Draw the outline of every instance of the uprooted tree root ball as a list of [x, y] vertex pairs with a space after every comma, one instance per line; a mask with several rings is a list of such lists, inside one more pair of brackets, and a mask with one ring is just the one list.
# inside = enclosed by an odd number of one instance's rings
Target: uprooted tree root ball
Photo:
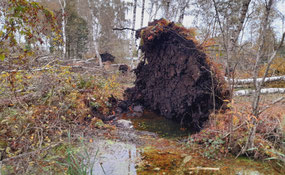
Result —
[[142, 105], [146, 108], [168, 118], [178, 122], [185, 127], [195, 130], [200, 130], [203, 123], [207, 120], [209, 115], [213, 109], [220, 109], [226, 102], [229, 97], [229, 91], [224, 81], [224, 78], [215, 65], [202, 50], [203, 46], [199, 44], [195, 37], [195, 29], [187, 29], [174, 23], [164, 19], [160, 19], [153, 22], [147, 27], [137, 31], [136, 36], [141, 38], [141, 48], [144, 55], [144, 59], [139, 64], [135, 72], [136, 76], [135, 87], [125, 90], [125, 96], [129, 102]]

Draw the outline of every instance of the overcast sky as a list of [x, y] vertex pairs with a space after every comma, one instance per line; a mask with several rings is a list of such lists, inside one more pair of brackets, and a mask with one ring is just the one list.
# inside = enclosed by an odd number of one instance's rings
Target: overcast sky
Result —
[[[278, 36], [281, 37], [281, 34], [284, 32], [285, 28], [285, 23], [283, 26], [281, 19], [279, 19], [274, 22], [274, 26], [275, 30], [276, 31]], [[136, 18], [136, 29], [140, 28], [141, 20], [141, 10], [142, 12], [141, 4], [142, 0], [138, 0], [138, 4]], [[194, 17], [192, 16], [186, 15], [184, 19], [183, 24], [186, 27], [192, 27], [193, 25], [193, 21]], [[279, 1], [277, 7], [280, 12], [285, 16], [285, 0]], [[149, 16], [147, 12], [145, 10], [144, 19], [144, 26], [146, 26], [149, 20]], [[133, 14], [133, 10], [131, 9], [128, 14], [128, 18], [131, 20], [132, 20]], [[150, 0], [146, 0], [146, 5], [145, 9], [149, 8], [150, 6]], [[123, 1], [129, 2], [133, 2], [133, 0], [125, 0]], [[161, 18], [162, 16], [158, 14], [157, 18]]]

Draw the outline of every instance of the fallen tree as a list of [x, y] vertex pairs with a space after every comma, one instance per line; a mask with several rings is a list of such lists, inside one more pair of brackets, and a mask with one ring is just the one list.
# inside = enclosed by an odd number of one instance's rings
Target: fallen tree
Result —
[[[270, 94], [281, 93], [279, 94], [285, 93], [285, 88], [263, 88], [265, 89], [261, 89], [261, 94]], [[234, 96], [247, 96], [251, 95], [256, 91], [252, 90], [239, 90], [234, 92]]]
[[[253, 84], [254, 81], [255, 80], [251, 78], [247, 79], [234, 79], [234, 80], [227, 77], [225, 77], [225, 80], [229, 83], [234, 83], [236, 85], [242, 85]], [[285, 81], [285, 75], [281, 76], [267, 77], [266, 77], [264, 81], [264, 83], [270, 82], [281, 81]], [[262, 82], [262, 78], [257, 78], [256, 81], [257, 83], [261, 83]]]
[[137, 31], [135, 36], [141, 38], [141, 49], [145, 56], [134, 71], [136, 75], [135, 87], [125, 90], [125, 96], [130, 103], [138, 104], [142, 105], [146, 108], [170, 119], [177, 121], [183, 126], [197, 130], [201, 128], [203, 123], [207, 120], [209, 115], [213, 110], [221, 108], [227, 99], [229, 99], [229, 91], [222, 75], [212, 62], [202, 50], [202, 47], [195, 38], [193, 30], [185, 28], [163, 19], [150, 23], [148, 27]]

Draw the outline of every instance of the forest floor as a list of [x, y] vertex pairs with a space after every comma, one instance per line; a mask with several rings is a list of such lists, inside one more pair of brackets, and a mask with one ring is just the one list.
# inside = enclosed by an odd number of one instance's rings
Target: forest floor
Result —
[[[109, 108], [108, 98], [113, 95], [117, 98], [122, 98], [124, 90], [132, 85], [135, 76], [129, 74], [111, 73], [100, 78], [96, 76], [80, 76], [65, 70], [34, 75], [24, 81], [30, 81], [34, 78], [43, 83], [48, 80], [50, 85], [55, 83], [53, 87], [47, 90], [43, 88], [40, 98], [25, 102], [14, 101], [14, 103], [2, 108], [0, 115], [0, 174], [93, 174], [97, 175], [128, 174], [261, 174], [282, 174], [283, 169], [273, 161], [275, 157], [267, 159], [259, 157], [255, 160], [245, 157], [237, 158], [228, 150], [226, 140], [220, 135], [228, 132], [227, 124], [229, 113], [216, 115], [210, 118], [210, 123], [215, 119], [215, 131], [211, 124], [199, 133], [193, 133], [173, 122], [147, 111], [140, 114], [129, 112], [121, 115], [115, 120], [132, 121], [126, 125], [115, 125], [111, 122], [104, 122], [93, 114], [91, 108], [95, 106], [99, 108], [101, 113], [106, 116], [114, 113]], [[231, 105], [233, 115], [242, 115], [250, 108], [249, 97], [237, 97]], [[273, 116], [280, 118], [284, 128], [284, 123], [285, 103], [275, 105], [267, 111], [266, 116], [269, 118]], [[280, 95], [269, 95], [263, 97], [263, 104], [267, 104]], [[234, 118], [234, 127], [243, 128], [243, 116], [238, 119]], [[218, 135], [212, 134], [221, 132], [221, 129], [225, 131]], [[57, 76], [56, 82], [50, 81]], [[238, 133], [242, 138], [246, 135]], [[232, 137], [240, 140], [238, 136]], [[268, 148], [264, 152], [272, 150]], [[238, 132], [245, 132], [243, 129]]]

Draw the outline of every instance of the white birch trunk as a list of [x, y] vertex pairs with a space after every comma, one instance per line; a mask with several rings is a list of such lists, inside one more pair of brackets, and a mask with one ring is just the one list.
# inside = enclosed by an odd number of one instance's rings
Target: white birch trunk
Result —
[[[237, 85], [241, 85], [252, 84], [254, 83], [254, 79], [252, 78], [248, 78], [250, 79], [234, 79], [234, 84]], [[285, 81], [285, 75], [281, 76], [268, 77], [264, 78], [264, 83], [270, 82], [281, 81]], [[225, 79], [227, 82], [232, 84], [233, 83], [233, 79], [226, 77], [225, 78]], [[263, 78], [257, 78], [256, 81], [257, 84], [260, 84], [262, 82]]]
[[99, 48], [98, 46], [96, 34], [96, 30], [95, 25], [96, 27], [96, 21], [92, 7], [90, 0], [88, 0], [88, 4], [90, 11], [91, 15], [92, 27], [92, 35], [93, 43], [96, 55], [97, 59], [98, 58], [100, 68], [101, 67], [103, 67], [102, 59], [99, 52]]
[[165, 17], [168, 21], [170, 19], [169, 12], [170, 4], [170, 0], [166, 0], [165, 4], [166, 2], [165, 7]]
[[153, 16], [153, 12], [154, 4], [153, 0], [150, 0], [150, 6], [149, 13], [149, 17], [148, 22], [152, 21]]
[[160, 7], [158, 1], [157, 0], [154, 2], [155, 6], [155, 12], [153, 18], [154, 19], [156, 19], [158, 11], [159, 11]]
[[[285, 92], [285, 88], [265, 88], [260, 90], [260, 94], [273, 94], [277, 93], [284, 94]], [[234, 92], [234, 96], [249, 96], [255, 93], [255, 90], [239, 90]]]
[[[141, 23], [140, 28], [144, 27], [143, 26], [144, 19], [145, 5], [145, 0], [142, 0], [142, 8], [141, 19]], [[141, 51], [139, 48], [138, 53], [138, 59], [142, 58], [141, 57]]]
[[66, 54], [66, 29], [65, 31], [66, 27], [65, 29], [66, 25], [65, 12], [66, 4], [66, 0], [59, 0], [60, 6], [61, 6], [62, 20], [61, 18], [62, 22], [61, 20], [62, 26], [62, 30], [63, 46], [63, 58], [65, 58]]
[[77, 13], [80, 14], [80, 0], [77, 0]]
[[142, 7], [141, 20], [141, 26], [140, 26], [142, 29], [144, 20], [145, 4], [145, 0], [142, 0]]
[[254, 78], [253, 76], [254, 84], [253, 96], [252, 107], [252, 113], [256, 118], [252, 118], [251, 124], [254, 126], [250, 129], [249, 133], [248, 138], [245, 145], [241, 151], [240, 153], [243, 154], [249, 149], [253, 148], [254, 146], [255, 134], [256, 136], [257, 120], [259, 119], [260, 109], [259, 102], [260, 104], [260, 98], [261, 94], [268, 93], [280, 93], [285, 92], [285, 89], [281, 88], [274, 88], [262, 89], [262, 85], [263, 85], [271, 64], [275, 57], [278, 50], [282, 45], [284, 40], [284, 34], [282, 40], [280, 43], [279, 47], [273, 52], [267, 65], [266, 70], [260, 83], [257, 82], [258, 72], [258, 67], [260, 62], [261, 56], [263, 53], [262, 51], [264, 47], [266, 32], [266, 30], [269, 24], [269, 17], [272, 10], [272, 5], [273, 7], [274, 0], [270, 0], [267, 2], [265, 2], [265, 11], [264, 20], [262, 23], [261, 28], [261, 32], [259, 37], [261, 41], [259, 45], [254, 68]]
[[136, 12], [137, 4], [137, 0], [134, 0], [133, 15], [132, 29], [131, 36], [131, 47], [130, 49], [132, 58], [131, 61], [131, 67], [133, 70], [134, 66], [134, 55], [133, 50], [135, 47], [135, 39], [134, 34], [136, 19]]
[[179, 4], [180, 6], [180, 10], [179, 8], [180, 12], [179, 19], [178, 18], [178, 23], [182, 24], [184, 19], [185, 14], [185, 10], [188, 6], [190, 0], [184, 0]]

